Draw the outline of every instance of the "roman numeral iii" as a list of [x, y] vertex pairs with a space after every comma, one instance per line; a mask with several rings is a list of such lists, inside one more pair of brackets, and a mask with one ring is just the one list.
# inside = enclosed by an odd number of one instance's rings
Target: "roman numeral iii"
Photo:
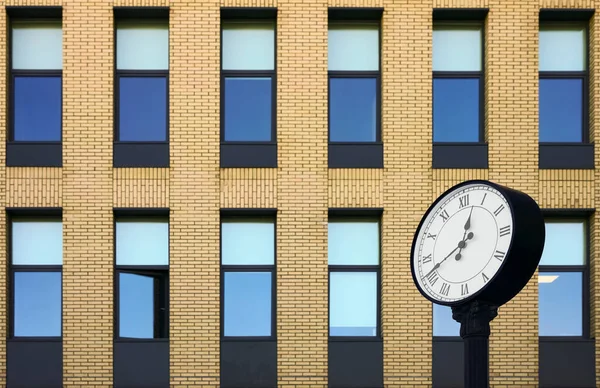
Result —
[[502, 227], [501, 227], [499, 231], [500, 237], [502, 237], [510, 234], [511, 232], [510, 225]]

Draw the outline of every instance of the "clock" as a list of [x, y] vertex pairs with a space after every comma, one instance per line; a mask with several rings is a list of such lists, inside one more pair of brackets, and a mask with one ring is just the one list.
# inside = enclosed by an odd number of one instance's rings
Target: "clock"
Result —
[[456, 306], [474, 299], [499, 306], [509, 301], [527, 284], [539, 264], [545, 240], [545, 228], [542, 214], [536, 202], [525, 193], [484, 180], [470, 180], [452, 187], [435, 200], [423, 216], [414, 237], [411, 252], [411, 270], [414, 282], [422, 295], [434, 303], [450, 306]]

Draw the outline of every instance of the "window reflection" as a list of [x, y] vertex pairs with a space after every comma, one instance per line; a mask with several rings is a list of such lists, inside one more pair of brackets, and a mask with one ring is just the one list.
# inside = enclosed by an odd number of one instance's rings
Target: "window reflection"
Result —
[[578, 272], [542, 272], [539, 276], [539, 336], [582, 336], [582, 273]]
[[272, 331], [271, 324], [271, 314], [272, 280], [270, 272], [226, 272], [224, 275], [224, 336], [270, 336]]
[[225, 141], [271, 141], [271, 134], [272, 82], [271, 78], [249, 78], [229, 77], [225, 79], [225, 94], [224, 119]]
[[433, 138], [434, 142], [475, 142], [479, 141], [480, 124], [479, 100], [480, 78], [434, 78], [433, 83]]
[[329, 120], [330, 142], [372, 142], [376, 141], [376, 127], [377, 103], [376, 99], [377, 83], [375, 78], [330, 78], [329, 101]]
[[120, 337], [133, 338], [154, 338], [154, 326], [155, 322], [154, 311], [154, 277], [128, 273], [119, 273], [119, 313], [120, 317], [119, 326], [119, 333]]
[[583, 79], [539, 79], [539, 142], [581, 142], [583, 133], [583, 104]]
[[19, 337], [23, 336], [34, 337], [61, 336], [62, 306], [61, 272], [14, 272], [14, 335]]

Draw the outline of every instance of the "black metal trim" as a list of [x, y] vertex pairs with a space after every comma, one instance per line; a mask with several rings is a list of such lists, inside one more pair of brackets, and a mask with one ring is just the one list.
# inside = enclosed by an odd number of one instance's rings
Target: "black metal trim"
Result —
[[350, 21], [361, 20], [380, 21], [383, 15], [384, 9], [383, 7], [328, 7], [328, 17], [329, 21]]
[[142, 217], [147, 220], [150, 217], [155, 217], [169, 222], [170, 208], [118, 208], [113, 208], [113, 213], [115, 218], [125, 219], [129, 217]]
[[254, 143], [240, 142], [225, 142], [220, 145], [220, 168], [276, 168], [278, 164], [277, 157], [277, 143], [272, 143], [258, 142]]
[[278, 10], [274, 7], [221, 7], [221, 19], [236, 20], [267, 20], [276, 19]]
[[328, 212], [328, 216], [330, 220], [334, 219], [339, 218], [343, 220], [353, 217], [360, 218], [364, 220], [368, 220], [371, 219], [380, 222], [380, 218], [383, 214], [384, 208], [329, 208]]
[[6, 143], [6, 167], [62, 167], [62, 142], [9, 142]]
[[11, 219], [17, 217], [23, 217], [58, 218], [62, 217], [62, 207], [6, 207], [7, 214]]
[[594, 9], [578, 8], [542, 8], [539, 12], [539, 18], [540, 22], [565, 21], [589, 21], [596, 11]]
[[542, 213], [545, 218], [561, 218], [565, 219], [571, 218], [575, 219], [592, 216], [595, 213], [596, 209], [592, 208], [545, 208], [541, 209]]
[[[539, 143], [538, 164], [539, 169], [595, 169], [595, 151], [594, 143]], [[587, 134], [588, 130], [583, 132]]]
[[170, 165], [170, 150], [168, 142], [117, 142], [113, 142], [113, 167], [119, 168], [151, 167], [156, 168], [168, 168]]
[[141, 7], [125, 6], [114, 6], [113, 9], [115, 19], [121, 20], [132, 19], [169, 19], [169, 7], [155, 6], [145, 6]]
[[484, 21], [489, 13], [489, 8], [433, 8], [433, 21]]
[[433, 143], [432, 150], [432, 168], [437, 169], [463, 168], [480, 169], [486, 169], [489, 167], [488, 160], [488, 143]]
[[330, 142], [328, 145], [328, 168], [384, 168], [384, 148], [382, 142], [364, 143]]
[[33, 18], [37, 19], [41, 18], [45, 18], [62, 19], [62, 6], [6, 6], [5, 8], [7, 13], [9, 17], [14, 18]]
[[[220, 214], [219, 237], [220, 279], [220, 338], [221, 342], [228, 341], [276, 341], [277, 337], [277, 229], [277, 222], [276, 209], [258, 209], [221, 209]], [[224, 331], [225, 316], [224, 311], [224, 307], [225, 299], [224, 295], [225, 289], [225, 274], [228, 272], [269, 272], [271, 276], [271, 334], [268, 336], [225, 336]], [[222, 264], [222, 223], [230, 221], [244, 221], [249, 222], [254, 220], [269, 221], [273, 223], [274, 229], [274, 256], [272, 265], [226, 265]]]
[[274, 220], [277, 214], [277, 208], [221, 208], [220, 213], [222, 220], [220, 221], [228, 221], [234, 219], [247, 220], [250, 216], [253, 220], [258, 217], [262, 217], [268, 220]]

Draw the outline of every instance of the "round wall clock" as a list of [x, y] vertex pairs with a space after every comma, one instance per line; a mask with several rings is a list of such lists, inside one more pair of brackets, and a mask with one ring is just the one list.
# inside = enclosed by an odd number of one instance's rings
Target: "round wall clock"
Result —
[[509, 301], [527, 284], [539, 264], [545, 240], [545, 230], [543, 217], [537, 203], [524, 193], [485, 180], [473, 180], [461, 183], [444, 192], [429, 208], [421, 220], [413, 241], [411, 253], [411, 269], [414, 282], [421, 293], [434, 303], [451, 306], [459, 305], [475, 299], [499, 306]]

